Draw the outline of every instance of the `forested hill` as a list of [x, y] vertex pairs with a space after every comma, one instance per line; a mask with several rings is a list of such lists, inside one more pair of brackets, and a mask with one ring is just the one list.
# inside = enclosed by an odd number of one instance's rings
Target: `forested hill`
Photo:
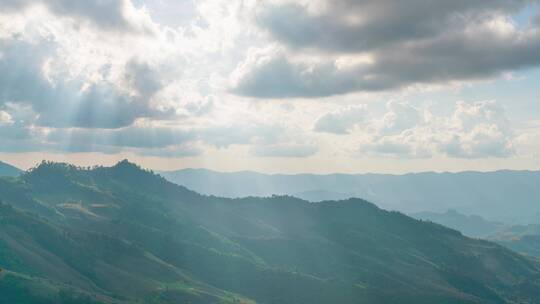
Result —
[[22, 172], [23, 171], [9, 164], [0, 161], [0, 177], [9, 176], [17, 176], [21, 174]]
[[493, 243], [468, 238], [455, 231], [436, 224], [416, 220], [396, 212], [387, 212], [366, 201], [358, 199], [312, 203], [288, 196], [261, 198], [230, 199], [200, 195], [126, 161], [112, 167], [80, 168], [65, 164], [44, 163], [16, 178], [0, 178], [0, 263], [4, 276], [0, 283], [0, 303], [413, 303], [538, 303], [540, 296], [540, 273], [538, 263]]

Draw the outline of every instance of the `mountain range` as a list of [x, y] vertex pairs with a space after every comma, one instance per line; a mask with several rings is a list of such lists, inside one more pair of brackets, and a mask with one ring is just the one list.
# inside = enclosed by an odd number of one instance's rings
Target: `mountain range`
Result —
[[459, 231], [470, 237], [481, 238], [495, 242], [520, 253], [531, 256], [540, 257], [540, 224], [516, 225], [508, 225], [498, 222], [489, 221], [477, 215], [465, 215], [453, 210], [449, 210], [443, 213], [425, 212], [410, 214], [410, 216], [421, 220], [434, 222]]
[[428, 212], [444, 212], [454, 210], [467, 215], [477, 214], [489, 220], [513, 224], [524, 224], [540, 222], [540, 171], [513, 171], [509, 170], [489, 172], [436, 173], [430, 172], [400, 175], [378, 174], [336, 174], [322, 175], [306, 174], [290, 175], [276, 174], [272, 175], [246, 171], [242, 172], [228, 173], [217, 172], [204, 169], [184, 169], [179, 171], [159, 172], [166, 178], [175, 183], [180, 184], [200, 193], [234, 198], [250, 196], [290, 195], [310, 201], [339, 200], [356, 197], [375, 202], [381, 208], [409, 213]]
[[492, 242], [468, 238], [457, 231], [429, 222], [416, 220], [401, 213], [385, 211], [361, 198], [313, 203], [290, 196], [234, 199], [201, 195], [127, 161], [123, 161], [111, 167], [80, 168], [66, 164], [45, 162], [18, 177], [0, 178], [0, 266], [3, 277], [0, 282], [0, 303], [356, 303], [537, 303], [540, 298], [540, 264], [536, 259], [523, 256]]
[[0, 177], [5, 176], [16, 176], [20, 175], [23, 171], [11, 165], [0, 161]]
[[505, 230], [508, 226], [499, 222], [489, 221], [478, 215], [468, 215], [462, 214], [454, 210], [449, 210], [443, 213], [427, 212], [422, 212], [410, 214], [411, 217], [422, 220], [431, 221], [459, 231], [468, 236], [479, 238], [487, 238], [492, 237]]

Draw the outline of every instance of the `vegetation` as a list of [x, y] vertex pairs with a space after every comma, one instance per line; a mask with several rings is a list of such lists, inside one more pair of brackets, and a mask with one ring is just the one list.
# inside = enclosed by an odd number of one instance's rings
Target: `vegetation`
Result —
[[79, 168], [65, 164], [44, 163], [15, 179], [0, 179], [0, 264], [8, 273], [0, 283], [1, 303], [343, 303], [537, 303], [540, 298], [540, 273], [537, 262], [490, 242], [470, 239], [455, 231], [436, 224], [418, 221], [397, 212], [387, 212], [366, 201], [357, 199], [335, 202], [311, 203], [288, 196], [260, 198], [229, 199], [200, 195], [126, 161], [111, 167]]
[[20, 175], [22, 172], [22, 171], [15, 167], [8, 164], [4, 163], [0, 161], [0, 177], [12, 177]]

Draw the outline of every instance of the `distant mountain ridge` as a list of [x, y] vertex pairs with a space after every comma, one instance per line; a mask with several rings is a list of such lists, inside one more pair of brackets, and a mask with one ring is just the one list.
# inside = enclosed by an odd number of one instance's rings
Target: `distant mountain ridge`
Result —
[[466, 235], [471, 237], [486, 238], [495, 236], [499, 231], [503, 231], [506, 226], [502, 223], [498, 222], [488, 221], [477, 215], [470, 215], [468, 216], [460, 213], [454, 210], [449, 210], [443, 213], [423, 212], [410, 214], [410, 216], [417, 219], [431, 221], [459, 231]]
[[422, 212], [410, 214], [411, 217], [421, 220], [433, 222], [457, 230], [470, 237], [480, 238], [492, 241], [502, 245], [510, 249], [523, 254], [540, 258], [540, 224], [518, 225], [508, 225], [498, 222], [489, 221], [477, 215], [465, 215], [453, 210], [449, 210], [443, 213], [426, 212]]
[[313, 203], [289, 196], [231, 199], [200, 195], [124, 160], [113, 167], [79, 168], [71, 165], [46, 162], [16, 178], [0, 178], [0, 263], [7, 273], [0, 283], [0, 295], [11, 303], [108, 303], [144, 303], [161, 304], [184, 303], [253, 303], [428, 304], [435, 303], [448, 304], [537, 303], [540, 298], [540, 264], [491, 242], [471, 239], [440, 225], [416, 220], [397, 212], [387, 212], [362, 199]]
[[164, 177], [173, 182], [187, 187], [203, 194], [232, 197], [283, 195], [291, 195], [312, 201], [330, 200], [357, 197], [376, 202], [381, 208], [411, 213], [427, 211], [432, 212], [445, 212], [451, 208], [465, 214], [478, 214], [492, 221], [499, 221], [523, 224], [540, 222], [540, 171], [515, 171], [507, 170], [487, 172], [435, 173], [431, 172], [400, 175], [378, 174], [334, 174], [324, 175], [304, 174], [292, 175], [276, 174], [272, 175], [246, 171], [233, 173], [225, 173], [202, 169], [185, 169], [171, 172], [160, 172]]
[[11, 177], [20, 175], [23, 171], [11, 165], [4, 162], [0, 161], [0, 177], [5, 176], [9, 176]]
[[505, 227], [504, 229], [500, 230], [495, 234], [491, 235], [488, 239], [496, 242], [517, 252], [532, 256], [540, 257], [540, 224], [530, 224], [528, 225], [517, 225]]

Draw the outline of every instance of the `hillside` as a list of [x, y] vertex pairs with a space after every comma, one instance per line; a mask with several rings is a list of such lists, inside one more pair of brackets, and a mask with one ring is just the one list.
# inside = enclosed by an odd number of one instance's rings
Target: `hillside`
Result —
[[1, 161], [0, 162], [0, 177], [5, 177], [3, 176], [11, 177], [20, 175], [22, 172], [23, 171], [13, 166], [8, 164]]
[[540, 258], [540, 225], [536, 224], [530, 224], [528, 225], [520, 225], [508, 226], [489, 237], [489, 239], [515, 251], [526, 255], [538, 257]]
[[431, 221], [459, 231], [466, 235], [472, 237], [483, 238], [492, 237], [507, 228], [504, 224], [497, 222], [489, 221], [477, 215], [465, 215], [453, 210], [449, 210], [443, 213], [423, 212], [410, 214], [411, 217], [422, 220]]
[[387, 212], [366, 201], [358, 199], [312, 203], [291, 197], [229, 199], [199, 195], [124, 160], [111, 168], [83, 169], [64, 164], [45, 163], [15, 179], [0, 179], [0, 266], [9, 272], [0, 283], [0, 293], [14, 297], [22, 294], [32, 296], [26, 303], [67, 303], [81, 299], [93, 303], [422, 303], [536, 303], [540, 297], [540, 272], [538, 263], [490, 242], [470, 239], [458, 232], [433, 223], [418, 221], [397, 212]]
[[426, 172], [400, 175], [380, 174], [332, 174], [326, 175], [304, 174], [291, 175], [277, 174], [272, 175], [246, 171], [242, 172], [225, 173], [202, 169], [184, 169], [179, 171], [161, 172], [164, 177], [171, 181], [203, 194], [231, 197], [282, 195], [290, 195], [311, 201], [338, 200], [356, 197], [372, 201], [382, 208], [406, 213], [429, 212], [445, 212], [451, 209], [467, 215], [479, 214], [491, 221], [498, 221], [511, 224], [521, 224], [536, 223], [540, 221], [540, 205], [538, 201], [540, 194], [540, 171], [512, 171], [441, 173]]

